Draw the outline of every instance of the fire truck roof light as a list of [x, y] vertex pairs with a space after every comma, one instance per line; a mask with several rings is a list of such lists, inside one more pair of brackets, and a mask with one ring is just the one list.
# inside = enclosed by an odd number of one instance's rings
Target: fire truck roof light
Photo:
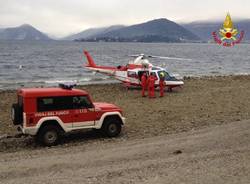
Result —
[[76, 84], [74, 83], [59, 83], [59, 87], [61, 87], [63, 89], [69, 89], [70, 90], [76, 86]]

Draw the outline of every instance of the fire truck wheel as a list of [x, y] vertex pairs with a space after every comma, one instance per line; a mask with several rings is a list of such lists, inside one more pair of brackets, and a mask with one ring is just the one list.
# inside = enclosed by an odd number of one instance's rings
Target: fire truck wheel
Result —
[[52, 146], [57, 145], [60, 139], [60, 131], [58, 127], [54, 125], [47, 125], [43, 127], [42, 127], [38, 134], [38, 138], [37, 136], [39, 143], [40, 143], [46, 146]]
[[109, 137], [115, 137], [119, 135], [121, 131], [121, 123], [119, 118], [114, 117], [110, 117], [110, 118], [105, 119], [104, 124], [102, 128], [104, 134]]
[[13, 104], [11, 110], [11, 118], [12, 120], [14, 125], [17, 125], [21, 123], [22, 121], [22, 113], [20, 107], [19, 108], [18, 104]]

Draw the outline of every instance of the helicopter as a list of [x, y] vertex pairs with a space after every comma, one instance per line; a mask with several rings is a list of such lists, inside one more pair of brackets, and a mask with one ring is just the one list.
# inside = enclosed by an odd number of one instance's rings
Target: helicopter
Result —
[[182, 87], [184, 84], [184, 82], [173, 75], [170, 75], [168, 71], [164, 68], [157, 66], [155, 66], [149, 62], [149, 58], [171, 59], [180, 60], [189, 60], [187, 59], [181, 58], [167, 57], [148, 55], [143, 54], [135, 55], [133, 55], [129, 56], [135, 58], [134, 60], [129, 62], [128, 64], [124, 66], [120, 66], [120, 65], [116, 67], [112, 66], [100, 66], [96, 65], [96, 64], [91, 56], [88, 51], [84, 50], [83, 52], [86, 57], [88, 63], [84, 67], [94, 72], [96, 72], [111, 76], [120, 81], [128, 88], [133, 87], [141, 87], [141, 79], [142, 75], [146, 72], [147, 75], [151, 75], [151, 74], [155, 75], [157, 79], [155, 83], [155, 87], [159, 87], [160, 75], [164, 74], [165, 82], [166, 89], [171, 92], [173, 88]]

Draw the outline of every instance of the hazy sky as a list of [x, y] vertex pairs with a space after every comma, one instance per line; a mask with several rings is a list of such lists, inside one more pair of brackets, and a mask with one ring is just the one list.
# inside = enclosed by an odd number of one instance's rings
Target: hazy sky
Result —
[[223, 21], [227, 12], [230, 12], [233, 20], [237, 18], [250, 18], [250, 0], [0, 0], [0, 27], [17, 26], [26, 23], [34, 26], [40, 30], [51, 35], [62, 36], [78, 32], [91, 27], [98, 27], [116, 24], [120, 24], [129, 25], [146, 21], [158, 18], [167, 18], [174, 21], [181, 22], [190, 22], [198, 20], [206, 20], [215, 19]]

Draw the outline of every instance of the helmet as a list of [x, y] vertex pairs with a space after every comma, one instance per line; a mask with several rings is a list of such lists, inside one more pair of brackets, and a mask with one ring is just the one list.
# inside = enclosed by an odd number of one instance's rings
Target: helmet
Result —
[[160, 72], [160, 77], [164, 77], [166, 75], [162, 72]]

